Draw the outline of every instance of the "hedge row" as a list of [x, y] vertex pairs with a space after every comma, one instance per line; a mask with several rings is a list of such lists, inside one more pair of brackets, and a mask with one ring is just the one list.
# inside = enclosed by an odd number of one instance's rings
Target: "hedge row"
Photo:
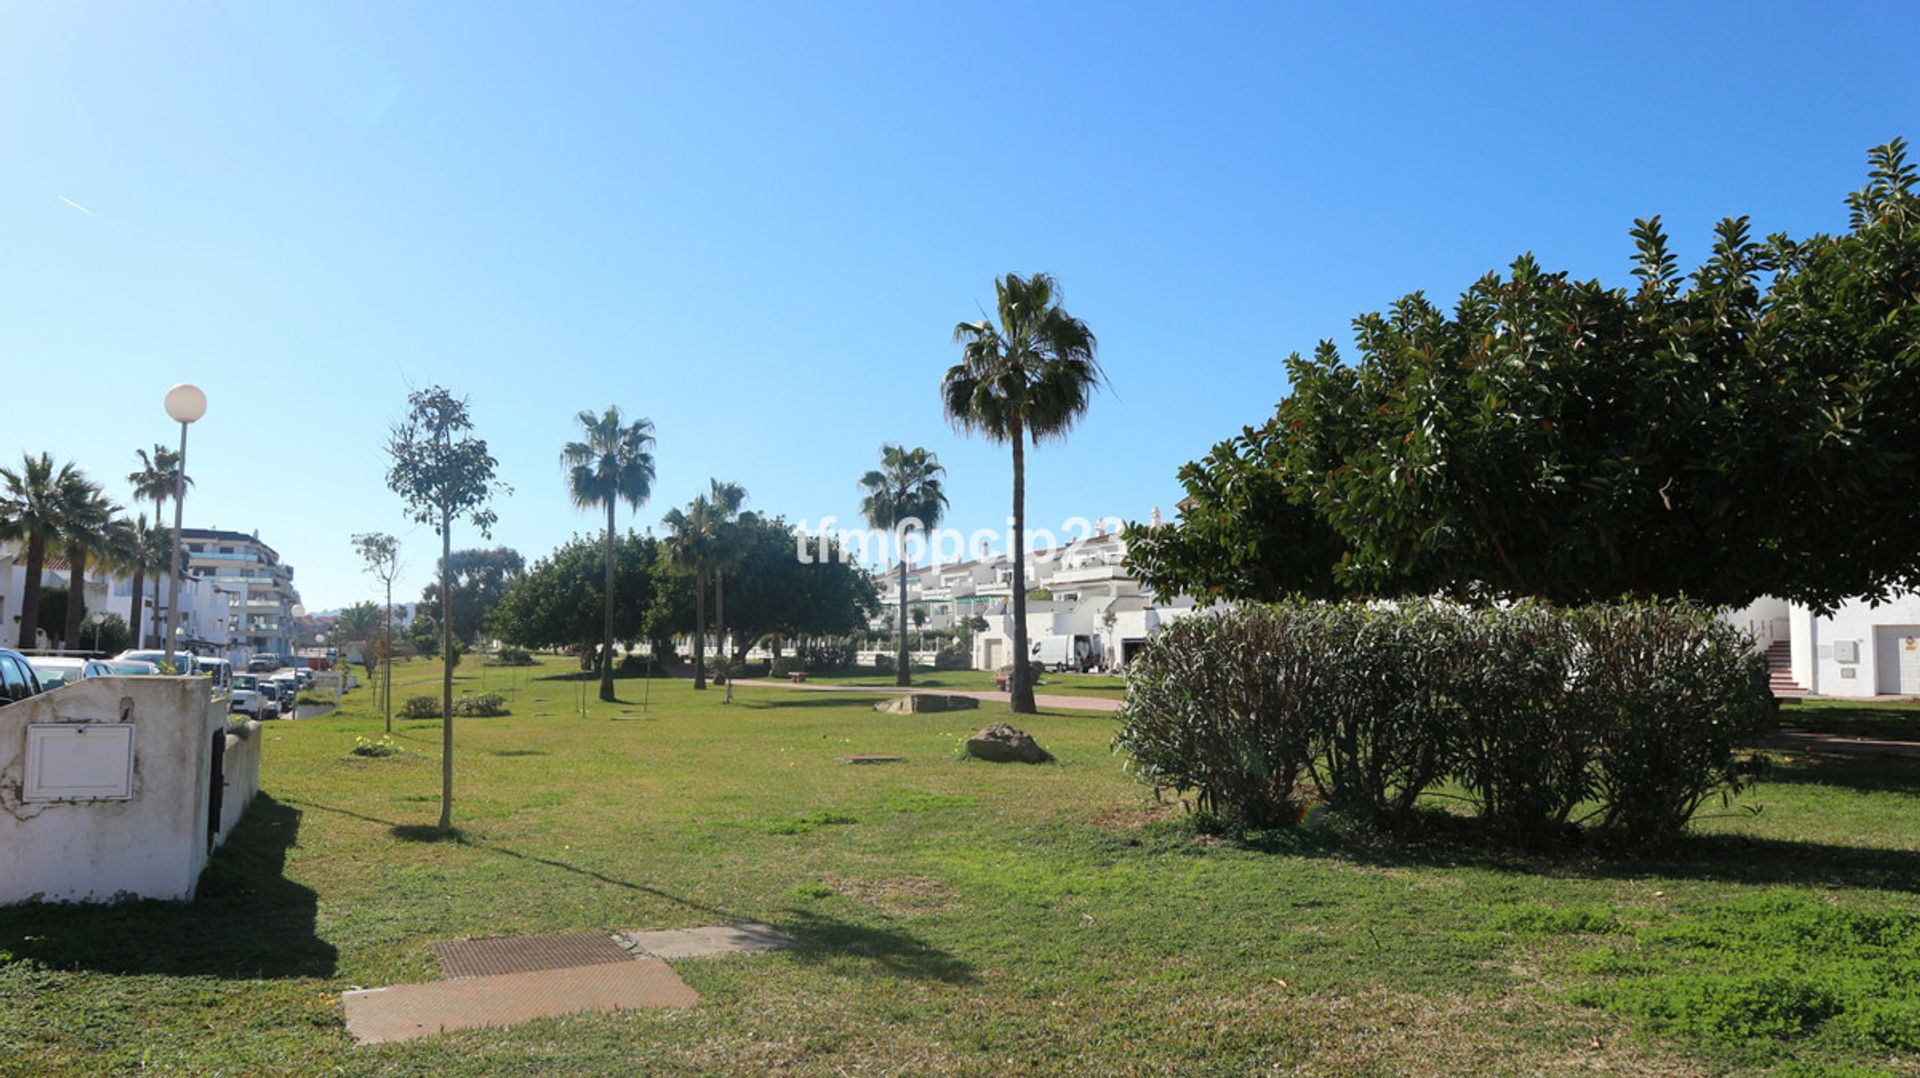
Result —
[[1219, 616], [1184, 619], [1165, 630], [1129, 667], [1129, 688], [1114, 746], [1130, 754], [1139, 775], [1158, 788], [1192, 793], [1200, 810], [1253, 827], [1289, 826], [1310, 799], [1404, 825], [1422, 794], [1448, 781], [1464, 789], [1499, 837], [1524, 844], [1542, 844], [1587, 819], [1638, 844], [1678, 835], [1704, 801], [1741, 786], [1733, 749], [1766, 722], [1772, 710], [1764, 659], [1750, 651], [1742, 634], [1706, 609], [1682, 603], [1631, 603], [1562, 610], [1531, 604], [1475, 610], [1422, 602], [1391, 607], [1349, 603], [1248, 606]]

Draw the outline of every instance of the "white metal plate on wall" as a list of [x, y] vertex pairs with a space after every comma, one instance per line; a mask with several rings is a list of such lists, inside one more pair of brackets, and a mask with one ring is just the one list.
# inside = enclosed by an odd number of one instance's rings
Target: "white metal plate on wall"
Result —
[[126, 800], [132, 798], [133, 746], [133, 724], [31, 724], [27, 730], [27, 761], [22, 800], [30, 801]]

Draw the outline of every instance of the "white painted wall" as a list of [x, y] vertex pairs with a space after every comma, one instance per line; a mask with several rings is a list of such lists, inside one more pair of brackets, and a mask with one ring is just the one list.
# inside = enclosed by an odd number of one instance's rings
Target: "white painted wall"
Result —
[[[1803, 607], [1795, 607], [1792, 614], [1795, 678], [1817, 696], [1868, 697], [1890, 690], [1895, 682], [1883, 681], [1882, 675], [1897, 676], [1895, 668], [1881, 669], [1890, 661], [1899, 662], [1899, 651], [1890, 651], [1887, 638], [1903, 639], [1909, 632], [1920, 631], [1920, 593], [1905, 593], [1881, 605], [1858, 600], [1847, 603], [1828, 616], [1817, 615]], [[1839, 656], [1850, 642], [1857, 651], [1856, 662], [1843, 662]]]
[[[182, 900], [191, 898], [207, 858], [207, 820], [213, 738], [226, 724], [227, 697], [211, 695], [205, 679], [192, 677], [110, 677], [84, 680], [0, 709], [0, 906], [31, 901], [112, 901], [128, 897]], [[39, 724], [78, 725], [93, 723], [125, 723], [134, 726], [132, 797], [127, 800], [72, 802], [24, 800], [29, 726]], [[230, 766], [220, 837], [229, 832], [258, 786], [259, 736], [240, 746], [222, 745]]]

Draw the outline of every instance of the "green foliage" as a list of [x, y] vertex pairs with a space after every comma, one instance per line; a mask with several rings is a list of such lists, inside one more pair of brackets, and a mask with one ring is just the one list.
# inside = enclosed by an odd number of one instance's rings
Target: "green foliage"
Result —
[[131, 647], [132, 633], [124, 618], [117, 613], [107, 612], [97, 622], [89, 617], [82, 625], [78, 645], [80, 650], [97, 652], [107, 655], [114, 655]]
[[1680, 923], [1636, 930], [1640, 962], [1608, 965], [1622, 973], [1611, 982], [1575, 992], [1579, 1002], [1639, 1018], [1661, 1033], [1702, 1042], [1757, 1060], [1776, 1058], [1801, 1041], [1834, 1047], [1911, 1053], [1920, 1050], [1920, 963], [1920, 913], [1910, 909], [1871, 911], [1830, 904], [1813, 895], [1778, 892], [1747, 896], [1691, 911]]
[[509, 647], [501, 647], [495, 655], [491, 665], [507, 667], [518, 667], [535, 666], [536, 662], [531, 652], [523, 648]]
[[1493, 929], [1528, 935], [1543, 935], [1610, 934], [1622, 931], [1622, 925], [1614, 915], [1607, 911], [1581, 908], [1556, 908], [1529, 903], [1508, 905], [1494, 910], [1488, 924]]
[[[436, 577], [451, 580], [451, 612], [455, 640], [472, 644], [478, 640], [490, 614], [500, 603], [505, 592], [525, 571], [524, 559], [518, 552], [503, 546], [491, 548], [471, 548], [454, 551], [446, 566], [436, 572]], [[441, 609], [439, 583], [438, 579], [424, 587], [419, 606], [437, 612]]]
[[936, 652], [933, 665], [935, 670], [945, 672], [950, 671], [969, 670], [973, 667], [970, 649], [964, 645], [956, 643], [941, 648]]
[[454, 714], [461, 717], [496, 717], [509, 715], [506, 698], [502, 694], [491, 692], [463, 695], [457, 698], [454, 703]]
[[1920, 351], [1920, 193], [1902, 141], [1873, 150], [1869, 185], [1851, 198], [1853, 225], [1844, 235], [1752, 240], [1745, 218], [1722, 221], [1706, 263], [1682, 279], [1656, 218], [1635, 223], [1636, 285], [1615, 289], [1546, 270], [1528, 256], [1468, 287], [1450, 313], [1417, 293], [1353, 321], [1360, 359], [1349, 366], [1330, 342], [1287, 362], [1290, 393], [1263, 427], [1247, 428], [1180, 472], [1188, 496], [1176, 527], [1130, 529], [1129, 562], [1152, 591], [1243, 599], [1332, 594], [1538, 597], [1566, 605], [1653, 594], [1738, 606], [1766, 593], [1824, 606], [1920, 585], [1911, 537], [1920, 531], [1920, 499], [1886, 496], [1920, 484]]
[[406, 698], [399, 710], [399, 717], [406, 719], [429, 719], [441, 717], [441, 701], [435, 697], [424, 695], [416, 695]]
[[[575, 536], [508, 584], [486, 623], [489, 631], [504, 641], [526, 648], [560, 649], [571, 645], [591, 649], [601, 640], [605, 606], [604, 537]], [[660, 596], [656, 571], [661, 546], [652, 538], [629, 531], [614, 540], [614, 640], [631, 645], [646, 635], [648, 614]]]
[[356, 736], [354, 746], [350, 749], [351, 755], [375, 758], [397, 755], [402, 751], [390, 735], [383, 735], [376, 739], [370, 739], [363, 736]]
[[1466, 789], [1492, 833], [1509, 842], [1540, 847], [1562, 837], [1577, 806], [1592, 800], [1599, 827], [1638, 847], [1676, 838], [1706, 798], [1741, 787], [1733, 748], [1762, 727], [1771, 710], [1763, 660], [1749, 652], [1739, 633], [1705, 609], [1679, 604], [1625, 604], [1564, 613], [1526, 602], [1509, 608], [1470, 610], [1421, 602], [1400, 606], [1312, 603], [1241, 607], [1222, 616], [1185, 618], [1161, 633], [1132, 666], [1115, 747], [1129, 754], [1141, 778], [1157, 788], [1192, 792], [1198, 810], [1247, 827], [1284, 826], [1296, 820], [1308, 795], [1366, 818], [1406, 823], [1424, 791], [1449, 778]]

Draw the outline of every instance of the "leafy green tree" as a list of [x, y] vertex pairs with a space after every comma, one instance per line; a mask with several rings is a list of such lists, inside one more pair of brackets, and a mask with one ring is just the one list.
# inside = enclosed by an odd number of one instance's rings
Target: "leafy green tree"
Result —
[[[20, 470], [0, 469], [0, 540], [24, 544], [26, 549], [25, 578], [22, 592], [17, 647], [33, 648], [35, 628], [41, 625], [40, 610], [44, 564], [50, 551], [58, 551], [70, 505], [83, 501], [90, 482], [72, 462], [56, 466], [48, 453], [37, 455], [25, 454]], [[61, 630], [57, 624], [48, 637], [56, 635]]]
[[438, 827], [444, 831], [452, 827], [453, 775], [453, 677], [457, 657], [452, 623], [453, 566], [451, 540], [455, 518], [464, 518], [486, 537], [498, 518], [489, 505], [495, 493], [511, 491], [494, 476], [497, 465], [484, 440], [473, 436], [467, 401], [435, 385], [409, 394], [409, 416], [392, 430], [388, 447], [391, 462], [387, 483], [402, 499], [412, 520], [432, 526], [443, 541], [440, 563], [440, 646], [442, 653], [442, 798]]
[[[939, 523], [948, 504], [941, 478], [945, 472], [934, 453], [919, 446], [910, 450], [898, 444], [885, 444], [881, 451], [881, 467], [868, 472], [858, 481], [863, 493], [861, 512], [871, 527], [892, 532], [897, 555], [899, 622], [896, 685], [911, 685], [906, 627], [909, 616], [907, 599], [908, 571], [906, 544], [913, 532], [924, 534]], [[923, 624], [925, 611], [917, 611]]]
[[[518, 552], [504, 546], [491, 548], [470, 548], [453, 551], [448, 569], [435, 575], [453, 580], [450, 603], [453, 633], [462, 643], [470, 645], [478, 643], [488, 615], [511, 582], [524, 572], [524, 559]], [[431, 608], [441, 606], [440, 585], [437, 580], [423, 588], [421, 603]]]
[[384, 533], [360, 533], [352, 537], [353, 544], [362, 561], [363, 569], [382, 582], [385, 590], [381, 616], [383, 632], [380, 653], [383, 675], [380, 687], [387, 733], [392, 733], [392, 667], [394, 646], [393, 635], [393, 609], [392, 587], [399, 570], [399, 542], [396, 536]]
[[600, 670], [599, 699], [613, 702], [613, 656], [615, 612], [615, 512], [620, 501], [636, 511], [648, 500], [655, 475], [653, 423], [644, 417], [625, 424], [619, 407], [610, 405], [601, 416], [584, 410], [576, 417], [585, 438], [566, 444], [560, 460], [566, 470], [569, 493], [576, 506], [585, 509], [603, 506], [607, 515], [604, 536], [603, 626], [599, 662]]
[[1852, 225], [1844, 235], [1753, 240], [1746, 218], [1722, 220], [1705, 264], [1683, 277], [1656, 218], [1636, 222], [1634, 284], [1613, 288], [1542, 269], [1530, 256], [1473, 284], [1449, 314], [1417, 293], [1354, 322], [1360, 358], [1349, 366], [1330, 342], [1288, 361], [1290, 392], [1264, 426], [1244, 431], [1180, 473], [1187, 492], [1177, 527], [1130, 529], [1129, 563], [1152, 590], [1229, 598], [1277, 598], [1286, 594], [1449, 595], [1470, 600], [1537, 597], [1568, 604], [1625, 596], [1678, 596], [1735, 607], [1766, 593], [1822, 607], [1920, 586], [1920, 453], [1920, 196], [1901, 141], [1874, 149], [1868, 186], [1851, 197]]
[[645, 635], [656, 594], [656, 568], [661, 556], [658, 541], [629, 531], [615, 537], [612, 603], [606, 593], [604, 540], [579, 535], [535, 563], [509, 585], [487, 622], [489, 630], [507, 643], [532, 649], [580, 648], [584, 654], [592, 651], [605, 634], [604, 610], [613, 609], [612, 641], [631, 644]]
[[[825, 557], [803, 562], [795, 555], [801, 541], [796, 528], [783, 519], [744, 514], [734, 526], [737, 549], [729, 584], [729, 608], [733, 622], [730, 656], [736, 669], [744, 663], [746, 650], [763, 639], [842, 635], [860, 631], [877, 602], [871, 577], [833, 544]], [[648, 631], [658, 633], [694, 631], [700, 617], [691, 588], [674, 589], [675, 578], [668, 576], [656, 590]]]
[[[175, 495], [178, 487], [192, 487], [193, 478], [181, 474], [181, 456], [179, 451], [156, 443], [151, 454], [144, 450], [136, 450], [142, 466], [127, 476], [127, 482], [134, 488], [134, 501], [149, 500], [155, 504], [154, 530], [163, 532], [168, 538], [165, 562], [172, 561], [171, 530], [164, 527], [164, 503]], [[162, 606], [160, 578], [156, 577], [152, 619], [152, 636], [158, 640], [161, 635], [160, 613]], [[177, 577], [182, 567], [175, 565], [165, 570], [172, 577]], [[135, 614], [137, 621], [138, 607], [136, 603]]]
[[1062, 438], [1089, 408], [1092, 394], [1105, 380], [1095, 356], [1096, 340], [1086, 323], [1070, 315], [1061, 305], [1056, 281], [1042, 272], [1025, 278], [1010, 273], [996, 281], [998, 327], [988, 318], [956, 325], [953, 339], [962, 346], [962, 360], [947, 371], [940, 388], [945, 413], [958, 429], [1011, 445], [1013, 466], [1011, 603], [1015, 652], [1009, 709], [1017, 713], [1034, 713], [1035, 707], [1028, 657], [1025, 558], [1025, 443]]
[[108, 612], [96, 619], [90, 618], [85, 621], [79, 634], [77, 647], [81, 650], [101, 653], [109, 656], [117, 654], [132, 646], [130, 629], [125, 619], [116, 613]]

